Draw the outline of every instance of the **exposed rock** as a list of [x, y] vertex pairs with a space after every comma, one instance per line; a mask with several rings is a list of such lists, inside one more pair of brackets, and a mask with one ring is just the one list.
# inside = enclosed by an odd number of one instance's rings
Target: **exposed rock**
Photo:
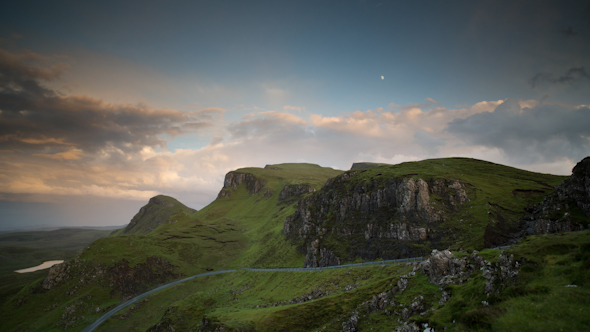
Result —
[[446, 250], [442, 251], [432, 250], [431, 257], [424, 261], [419, 265], [426, 276], [428, 276], [429, 282], [441, 286], [457, 281], [460, 283], [469, 276], [474, 269], [473, 267], [466, 270], [466, 259], [456, 259], [450, 251]]
[[[492, 265], [488, 263], [482, 268], [483, 276], [486, 281], [485, 286], [485, 293], [488, 297], [495, 292], [497, 294], [512, 283], [519, 272], [520, 264], [514, 260], [513, 255], [507, 256], [503, 252], [499, 255], [498, 262]], [[497, 278], [500, 283], [494, 283]]]
[[[361, 171], [350, 171], [328, 180], [322, 189], [299, 200], [295, 213], [285, 219], [283, 231], [293, 242], [303, 239], [305, 244], [300, 248], [306, 255], [306, 264], [317, 260], [318, 250], [327, 248], [342, 260], [352, 260], [359, 257], [365, 260], [373, 260], [378, 258], [389, 259], [411, 256], [417, 256], [425, 253], [410, 244], [423, 242], [436, 243], [440, 240], [442, 234], [438, 225], [470, 200], [465, 189], [466, 185], [457, 180], [433, 180], [429, 182], [419, 178], [377, 178], [365, 181], [352, 181]], [[322, 243], [324, 237], [331, 237], [333, 241], [348, 241], [353, 238], [349, 251], [340, 253]], [[436, 203], [431, 201], [432, 193], [438, 197]], [[311, 244], [319, 240], [317, 247]]]
[[[424, 306], [423, 304], [424, 298], [422, 295], [417, 295], [409, 306], [409, 310], [410, 310], [412, 314], [419, 313], [423, 311], [424, 310]], [[408, 317], [404, 319], [406, 320], [410, 317], [408, 315]]]
[[376, 296], [373, 296], [372, 301], [368, 302], [368, 308], [370, 312], [374, 312], [384, 310], [389, 304], [390, 306], [390, 300], [386, 292], [383, 292]]
[[175, 267], [166, 260], [156, 256], [152, 256], [147, 258], [145, 263], [141, 263], [132, 268], [129, 266], [129, 262], [125, 259], [121, 260], [108, 270], [108, 274], [109, 286], [113, 289], [112, 294], [115, 290], [120, 291], [122, 298], [127, 299], [148, 290], [148, 285], [153, 284], [163, 284], [173, 279], [181, 277], [183, 275], [174, 273]]
[[590, 155], [581, 161], [572, 169], [572, 176], [563, 183], [558, 190], [558, 193], [562, 199], [567, 197], [573, 199], [581, 210], [588, 216], [590, 216]]
[[572, 171], [572, 175], [556, 187], [554, 192], [546, 196], [543, 201], [528, 208], [527, 210], [528, 214], [521, 220], [521, 231], [513, 235], [514, 241], [524, 236], [530, 235], [576, 231], [582, 230], [590, 226], [587, 218], [574, 218], [572, 214], [572, 210], [578, 208], [588, 217], [590, 217], [590, 157], [586, 157], [575, 166]]
[[354, 332], [358, 331], [358, 322], [359, 318], [358, 314], [355, 314], [351, 316], [348, 321], [342, 323], [343, 328], [342, 331], [343, 332]]
[[63, 263], [51, 267], [47, 277], [41, 282], [41, 287], [46, 290], [51, 290], [71, 280], [75, 280], [75, 283], [70, 285], [66, 291], [66, 296], [71, 296], [75, 295], [79, 287], [89, 284], [96, 284], [110, 287], [112, 289], [111, 294], [113, 295], [118, 291], [125, 300], [146, 291], [152, 284], [163, 284], [173, 279], [181, 277], [183, 275], [174, 273], [175, 267], [166, 260], [156, 256], [152, 256], [147, 258], [145, 263], [138, 263], [134, 268], [129, 267], [129, 262], [124, 259], [118, 262], [112, 267], [108, 268], [103, 264], [94, 264], [83, 259], [74, 258]]
[[400, 326], [395, 328], [394, 332], [421, 332], [421, 330], [419, 326], [414, 322], [411, 322], [411, 323]]
[[[318, 267], [335, 266], [341, 264], [341, 260], [334, 253], [329, 250], [325, 248], [318, 249], [319, 241], [315, 241], [311, 244], [311, 248], [309, 249], [304, 262], [304, 267], [307, 268]], [[319, 261], [317, 260], [319, 256]]]
[[232, 192], [236, 190], [238, 186], [244, 183], [251, 196], [259, 192], [265, 185], [267, 181], [264, 179], [260, 179], [249, 173], [241, 173], [233, 171], [226, 174], [224, 181], [224, 185], [218, 195], [217, 199], [228, 197], [230, 197]]
[[287, 184], [279, 194], [279, 200], [282, 201], [287, 200], [292, 198], [296, 198], [309, 193], [313, 193], [317, 190], [310, 185], [306, 184]]
[[308, 293], [292, 299], [288, 301], [280, 301], [275, 303], [258, 305], [254, 306], [256, 308], [261, 308], [274, 307], [291, 304], [295, 304], [307, 302], [316, 299], [326, 296], [331, 294], [331, 291], [323, 290], [320, 286]]
[[106, 274], [106, 270], [104, 264], [99, 264], [95, 265], [90, 263], [83, 259], [74, 258], [53, 266], [49, 270], [47, 277], [41, 282], [41, 287], [46, 290], [50, 290], [72, 279], [76, 279], [77, 280], [76, 284], [71, 287], [66, 291], [66, 295], [70, 296], [74, 295], [79, 286], [82, 285], [92, 283], [99, 283], [103, 281]]
[[405, 278], [400, 278], [400, 279], [397, 284], [398, 290], [399, 292], [403, 292], [407, 288], [408, 282], [409, 281]]
[[440, 301], [439, 299], [439, 304], [441, 305], [447, 302], [450, 298], [450, 294], [447, 293], [447, 292], [443, 290], [442, 293]]
[[498, 262], [493, 264], [480, 256], [477, 251], [473, 251], [469, 258], [455, 259], [449, 250], [441, 251], [433, 250], [431, 257], [419, 265], [423, 272], [428, 278], [429, 282], [441, 287], [442, 295], [439, 304], [443, 304], [450, 299], [450, 294], [447, 293], [444, 288], [447, 284], [461, 284], [471, 277], [472, 273], [481, 269], [483, 278], [486, 280], [484, 289], [484, 293], [488, 296], [494, 293], [497, 294], [512, 283], [519, 272], [520, 264], [514, 260], [513, 255], [508, 256], [502, 251], [498, 258]]

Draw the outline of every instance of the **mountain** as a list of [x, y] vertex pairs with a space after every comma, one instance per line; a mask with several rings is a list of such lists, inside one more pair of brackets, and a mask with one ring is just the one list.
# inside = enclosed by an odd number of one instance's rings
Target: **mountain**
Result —
[[534, 173], [483, 161], [464, 158], [446, 158], [390, 165], [374, 164], [369, 168], [355, 168], [327, 181], [322, 189], [300, 200], [293, 215], [286, 219], [283, 232], [306, 254], [305, 267], [337, 265], [357, 260], [391, 259], [426, 255], [433, 249], [481, 249], [492, 246], [484, 236], [487, 228], [501, 222], [504, 228], [517, 229], [519, 220], [528, 205], [539, 201], [566, 177]]
[[[328, 266], [372, 260], [424, 256], [424, 262], [343, 269], [268, 272], [244, 270], [194, 279], [157, 293], [120, 312], [100, 326], [99, 331], [366, 331], [423, 331], [427, 325], [437, 330], [544, 330], [549, 326], [572, 330], [588, 330], [590, 322], [585, 314], [590, 308], [590, 231], [552, 234], [548, 233], [588, 228], [589, 216], [584, 209], [588, 200], [587, 159], [577, 165], [571, 177], [535, 173], [473, 159], [449, 158], [390, 165], [365, 163], [345, 172], [310, 164], [280, 164], [257, 168], [243, 168], [228, 173], [216, 200], [197, 212], [166, 196], [153, 197], [124, 230], [91, 243], [77, 257], [50, 269], [44, 277], [21, 288], [2, 307], [1, 331], [19, 329], [35, 331], [59, 330], [78, 331], [120, 303], [160, 284], [204, 272], [247, 267], [267, 268]], [[516, 243], [502, 252], [490, 246]], [[547, 219], [560, 226], [542, 228]]]
[[135, 215], [127, 226], [121, 230], [113, 232], [112, 235], [133, 234], [146, 234], [152, 231], [159, 226], [166, 222], [172, 223], [177, 221], [169, 218], [174, 215], [179, 216], [184, 216], [192, 214], [196, 212], [196, 210], [188, 207], [171, 197], [163, 195], [157, 195], [159, 196], [152, 197], [146, 205], [141, 208], [139, 212]]

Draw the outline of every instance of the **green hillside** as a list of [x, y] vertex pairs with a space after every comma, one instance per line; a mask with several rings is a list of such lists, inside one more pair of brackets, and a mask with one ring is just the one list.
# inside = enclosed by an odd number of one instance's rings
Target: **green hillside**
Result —
[[115, 236], [126, 234], [146, 234], [152, 231], [160, 225], [167, 222], [173, 223], [176, 219], [170, 220], [171, 215], [175, 215], [177, 219], [182, 215], [188, 215], [197, 211], [190, 208], [181, 203], [177, 200], [171, 197], [163, 195], [159, 195], [150, 199], [150, 201], [144, 206], [139, 211], [132, 219], [128, 225], [124, 228], [113, 232], [112, 235]]
[[[341, 206], [334, 203], [338, 199], [364, 194], [412, 179], [421, 179], [430, 186], [460, 182], [469, 200], [450, 209], [449, 201], [455, 199], [453, 192], [444, 197], [431, 192], [431, 207], [444, 212], [445, 220], [435, 226], [442, 236], [440, 241], [418, 240], [415, 244], [418, 251], [429, 253], [432, 248], [444, 249], [450, 246], [456, 258], [469, 258], [472, 250], [485, 248], [487, 229], [501, 233], [515, 227], [529, 205], [539, 202], [567, 177], [535, 173], [473, 159], [449, 158], [373, 167], [345, 172], [310, 164], [290, 164], [268, 165], [264, 168], [244, 168], [229, 173], [217, 199], [199, 211], [176, 205], [176, 199], [158, 196], [161, 204], [148, 204], [131, 229], [142, 230], [136, 234], [120, 231], [91, 243], [76, 258], [49, 272], [39, 273], [36, 279], [2, 304], [3, 319], [0, 323], [0, 330], [50, 331], [55, 330], [79, 331], [119, 303], [163, 283], [204, 272], [245, 267], [302, 267], [306, 258], [304, 244], [315, 237], [292, 241], [283, 232], [286, 220], [306, 209], [310, 209], [306, 225], [325, 234], [317, 234], [319, 247], [334, 250], [344, 262], [364, 260], [362, 255], [355, 256], [353, 249], [368, 242], [344, 232], [328, 232], [339, 227], [329, 219]], [[308, 272], [265, 272], [243, 271], [195, 279], [154, 294], [117, 314], [97, 330], [106, 331], [341, 331], [344, 324], [355, 324], [360, 331], [392, 330], [404, 324], [429, 324], [441, 330], [510, 330], [510, 324], [520, 324], [520, 330], [527, 330], [521, 318], [511, 312], [520, 309], [529, 317], [538, 316], [555, 300], [566, 308], [538, 319], [537, 330], [550, 324], [578, 331], [589, 324], [574, 308], [590, 310], [588, 291], [590, 235], [585, 231], [567, 234], [530, 237], [508, 250], [522, 265], [521, 272], [499, 293], [491, 297], [484, 295], [483, 272], [478, 267], [464, 283], [450, 284], [442, 288], [431, 283], [420, 267], [410, 264]], [[479, 254], [493, 266], [499, 261], [500, 250], [484, 249]], [[359, 224], [389, 213], [383, 209], [373, 216], [355, 212]], [[444, 292], [452, 295], [446, 304], [440, 303]], [[327, 222], [316, 227], [313, 219]], [[145, 212], [156, 205], [153, 215]], [[522, 309], [528, 301], [535, 304]]]
[[[171, 326], [178, 331], [200, 330], [207, 322], [205, 331], [212, 331], [223, 326], [229, 331], [342, 331], [342, 324], [348, 321], [354, 314], [358, 315], [358, 331], [390, 331], [402, 325], [404, 309], [411, 307], [421, 295], [423, 299], [420, 312], [410, 311], [405, 323], [426, 324], [438, 330], [457, 331], [555, 331], [587, 331], [590, 321], [586, 313], [590, 307], [590, 231], [565, 234], [533, 236], [504, 252], [523, 264], [519, 276], [497, 295], [486, 296], [482, 271], [475, 271], [466, 283], [448, 285], [443, 289], [451, 295], [449, 301], [441, 305], [442, 290], [428, 282], [427, 277], [418, 270], [414, 276], [407, 275], [414, 269], [414, 265], [393, 265], [315, 272], [251, 272], [245, 271], [196, 279], [149, 297], [138, 304], [123, 311], [103, 324], [97, 331], [160, 330], [166, 331]], [[392, 301], [381, 310], [370, 306], [375, 297], [386, 292]], [[494, 265], [502, 251], [486, 249], [479, 254]], [[407, 279], [407, 289], [400, 291], [398, 286], [401, 279]], [[469, 256], [464, 252], [453, 252], [456, 257]]]
[[30, 273], [20, 274], [13, 271], [39, 265], [45, 261], [70, 259], [90, 243], [100, 238], [108, 236], [111, 230], [71, 229], [65, 228], [51, 231], [40, 231], [16, 232], [0, 234], [0, 303], [17, 292], [21, 288], [32, 281], [47, 276], [47, 270]]

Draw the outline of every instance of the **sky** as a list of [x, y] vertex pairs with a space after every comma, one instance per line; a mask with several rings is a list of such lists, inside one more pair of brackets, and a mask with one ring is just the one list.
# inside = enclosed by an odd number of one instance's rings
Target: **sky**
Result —
[[304, 162], [346, 170], [359, 161], [392, 163], [449, 157], [471, 157], [538, 172], [568, 175], [575, 164], [590, 153], [590, 3], [584, 1], [168, 1], [4, 1], [0, 15], [0, 229], [41, 226], [90, 226], [125, 225], [152, 196], [165, 193], [198, 210], [215, 200], [227, 172], [239, 168], [291, 162]]

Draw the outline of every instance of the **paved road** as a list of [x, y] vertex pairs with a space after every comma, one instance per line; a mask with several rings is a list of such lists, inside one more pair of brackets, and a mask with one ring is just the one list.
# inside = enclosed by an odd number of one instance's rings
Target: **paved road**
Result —
[[359, 263], [325, 267], [311, 268], [271, 268], [267, 269], [247, 268], [243, 268], [235, 270], [226, 270], [214, 271], [195, 275], [168, 283], [155, 288], [149, 291], [139, 295], [119, 305], [106, 313], [84, 329], [82, 332], [91, 332], [93, 331], [104, 322], [119, 311], [132, 304], [154, 293], [167, 288], [199, 277], [203, 277], [218, 274], [229, 273], [241, 270], [252, 271], [264, 271], [268, 272], [285, 271], [295, 271], [308, 272], [334, 269], [349, 268], [362, 267], [379, 266], [383, 265], [409, 262], [422, 261], [423, 257], [416, 257], [412, 258], [408, 258], [382, 261]]

